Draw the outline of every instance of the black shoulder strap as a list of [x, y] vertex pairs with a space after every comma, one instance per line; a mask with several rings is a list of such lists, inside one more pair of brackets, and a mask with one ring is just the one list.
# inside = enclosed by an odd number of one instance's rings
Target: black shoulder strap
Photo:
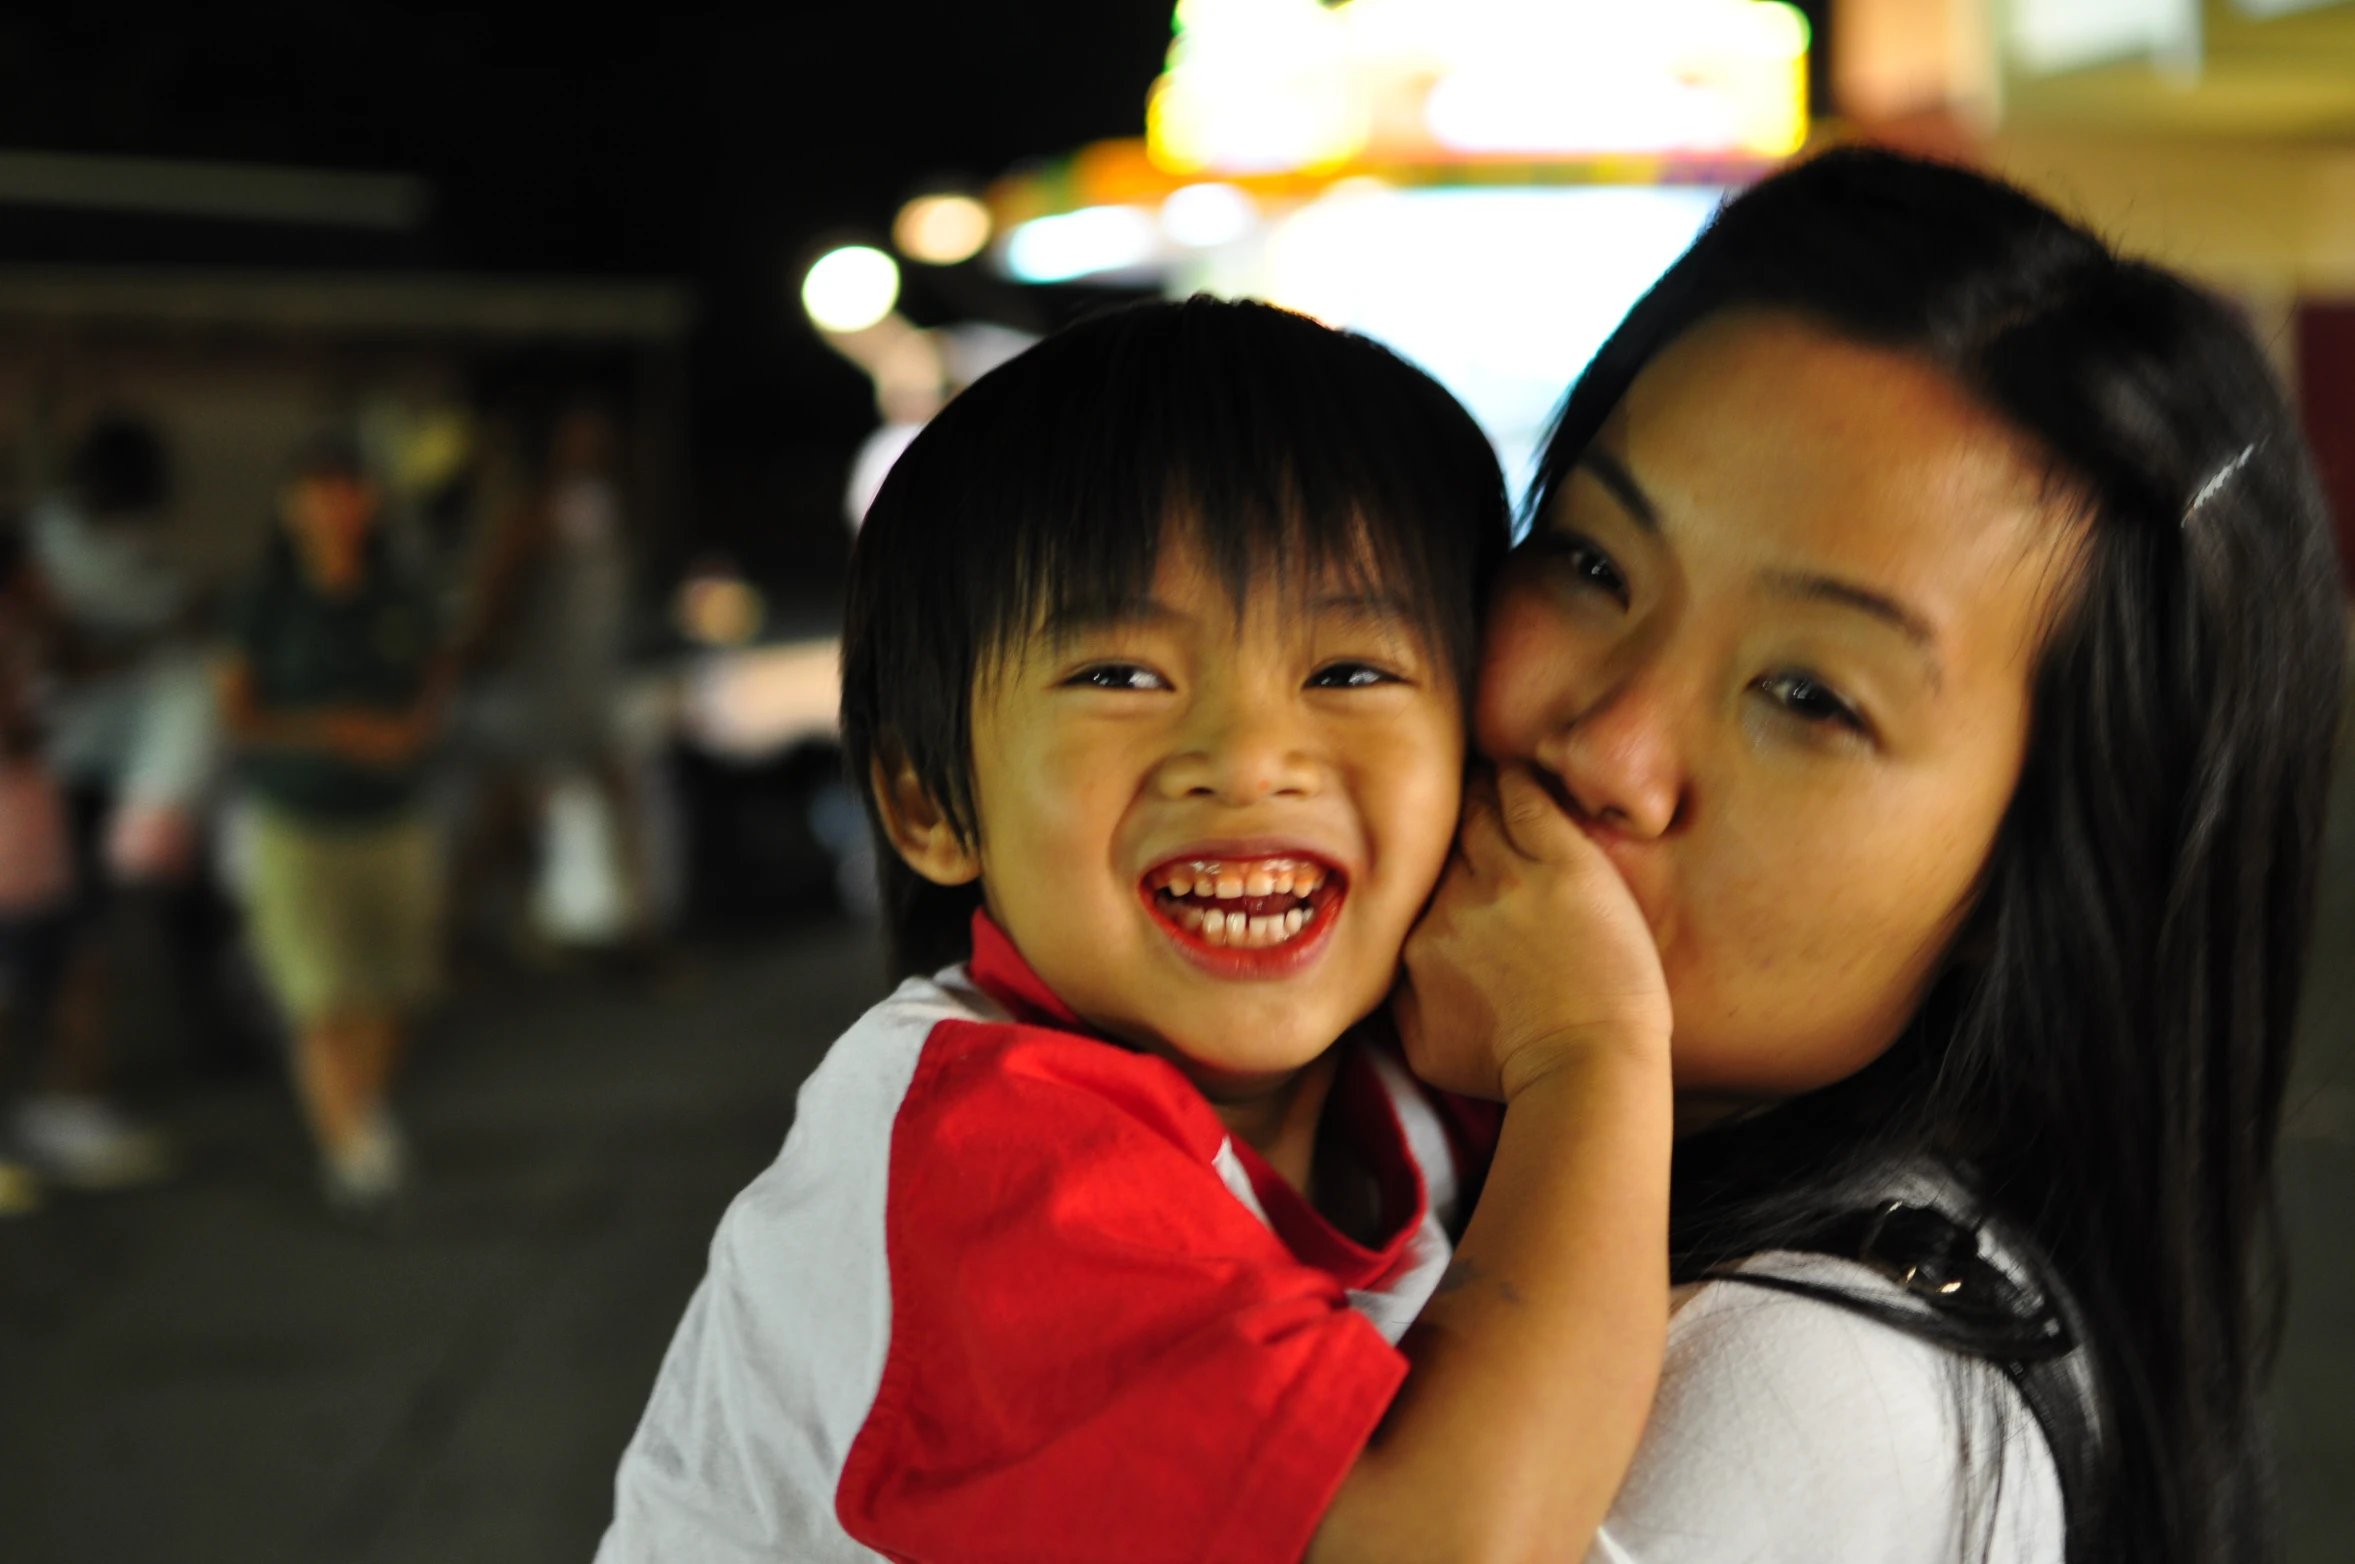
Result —
[[2046, 1274], [2032, 1287], [2014, 1278], [1984, 1254], [1981, 1230], [1930, 1206], [1893, 1201], [1843, 1214], [1775, 1247], [1855, 1261], [1891, 1280], [1908, 1296], [1905, 1304], [1798, 1279], [1720, 1267], [1710, 1277], [1808, 1296], [1993, 1365], [2018, 1391], [2052, 1456], [2074, 1557], [2091, 1541], [2101, 1503], [2101, 1430], [2079, 1329], [2063, 1288]]

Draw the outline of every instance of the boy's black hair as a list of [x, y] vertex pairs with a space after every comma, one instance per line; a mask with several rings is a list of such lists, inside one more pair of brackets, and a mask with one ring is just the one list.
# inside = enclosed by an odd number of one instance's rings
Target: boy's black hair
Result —
[[965, 840], [977, 834], [971, 774], [971, 706], [978, 679], [1040, 627], [1117, 612], [1147, 598], [1169, 526], [1178, 523], [1240, 602], [1256, 575], [1294, 581], [1327, 567], [1364, 575], [1404, 601], [1461, 687], [1469, 689], [1483, 589], [1507, 548], [1510, 515], [1494, 453], [1467, 413], [1435, 381], [1375, 343], [1266, 304], [1199, 298], [1109, 312], [1058, 334], [979, 380], [935, 418], [900, 457], [873, 503], [853, 554], [846, 611], [842, 711], [846, 766], [875, 826], [896, 973], [926, 972], [964, 957], [978, 887], [934, 887], [903, 865], [883, 833], [870, 780], [879, 756], [901, 755]]

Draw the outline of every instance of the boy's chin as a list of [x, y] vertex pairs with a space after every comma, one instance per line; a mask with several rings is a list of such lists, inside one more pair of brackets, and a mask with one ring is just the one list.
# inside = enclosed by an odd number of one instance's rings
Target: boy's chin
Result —
[[1237, 1049], [1232, 1036], [1214, 1040], [1170, 1040], [1161, 1051], [1213, 1102], [1249, 1099], [1279, 1089], [1335, 1046], [1332, 1040], [1276, 1039], [1266, 1048]]

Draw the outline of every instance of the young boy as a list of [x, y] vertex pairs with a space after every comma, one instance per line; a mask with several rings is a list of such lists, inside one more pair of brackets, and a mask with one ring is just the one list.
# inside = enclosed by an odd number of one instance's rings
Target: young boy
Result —
[[[1491, 1166], [1475, 1113], [1417, 1086], [1383, 1044], [1346, 1035], [1381, 1004], [1454, 839], [1480, 588], [1507, 544], [1502, 484], [1479, 431], [1437, 385], [1374, 345], [1265, 306], [1199, 300], [1108, 315], [1052, 339], [974, 385], [896, 464], [856, 546], [845, 642], [845, 743], [885, 846], [898, 959], [909, 980], [844, 1036], [806, 1086], [782, 1157], [732, 1205], [622, 1469], [602, 1560], [1053, 1560], [1578, 1557], [1633, 1450], [1664, 1308], [1665, 1037], [1632, 1039], [1626, 1077], [1518, 1066]], [[1450, 1237], [1485, 1169], [1487, 1184], [1448, 1286]]]

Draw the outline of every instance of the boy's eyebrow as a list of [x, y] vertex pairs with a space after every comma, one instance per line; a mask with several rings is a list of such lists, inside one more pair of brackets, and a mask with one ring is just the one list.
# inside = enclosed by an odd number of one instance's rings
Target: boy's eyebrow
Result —
[[1310, 611], [1317, 615], [1338, 615], [1358, 620], [1383, 622], [1414, 621], [1418, 616], [1408, 601], [1393, 592], [1374, 591], [1338, 592], [1319, 595], [1308, 604]]
[[1185, 618], [1179, 611], [1156, 599], [1147, 598], [1123, 603], [1103, 603], [1065, 608], [1050, 615], [1043, 629], [1047, 639], [1059, 641], [1113, 627], [1171, 625]]

